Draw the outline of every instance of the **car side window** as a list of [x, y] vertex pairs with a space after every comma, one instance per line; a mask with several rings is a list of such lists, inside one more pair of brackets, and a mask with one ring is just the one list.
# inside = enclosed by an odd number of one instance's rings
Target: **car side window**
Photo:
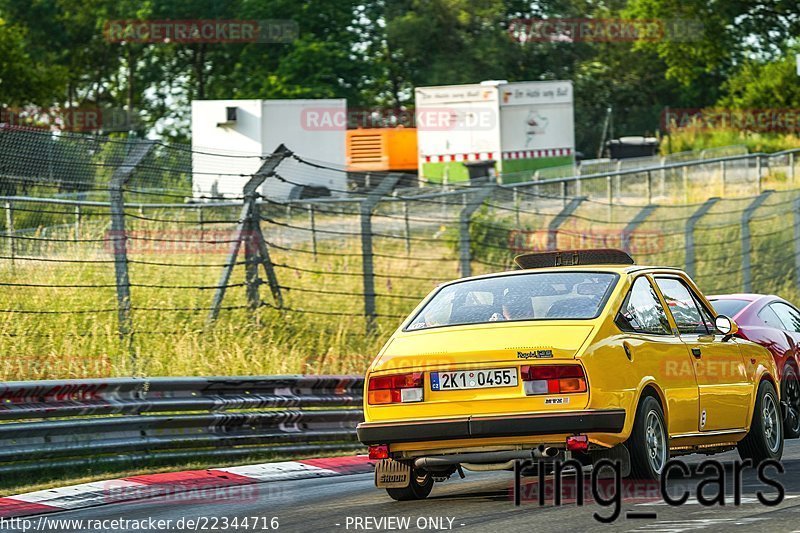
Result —
[[782, 322], [771, 306], [768, 305], [762, 308], [758, 313], [759, 319], [763, 321], [766, 326], [773, 328], [782, 330], [786, 328], [786, 327]]
[[656, 278], [656, 282], [666, 302], [680, 333], [685, 334], [705, 334], [714, 333], [713, 327], [709, 322], [708, 312], [703, 313], [695, 297], [685, 283], [675, 278]]
[[775, 313], [783, 324], [786, 330], [794, 332], [800, 332], [800, 312], [788, 305], [777, 301], [769, 306]]
[[671, 334], [670, 326], [662, 305], [648, 279], [644, 277], [639, 277], [635, 281], [622, 306], [615, 320], [616, 324], [622, 331], [651, 334]]

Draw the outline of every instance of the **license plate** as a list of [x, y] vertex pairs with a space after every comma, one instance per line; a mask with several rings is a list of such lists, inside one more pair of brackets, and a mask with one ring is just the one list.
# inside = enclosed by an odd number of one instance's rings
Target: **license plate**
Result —
[[433, 372], [430, 374], [431, 382], [431, 389], [434, 391], [449, 390], [459, 390], [485, 388], [508, 387], [512, 387], [517, 386], [518, 382], [517, 372], [515, 368], [509, 368], [505, 369], [474, 370], [466, 371], [442, 372]]

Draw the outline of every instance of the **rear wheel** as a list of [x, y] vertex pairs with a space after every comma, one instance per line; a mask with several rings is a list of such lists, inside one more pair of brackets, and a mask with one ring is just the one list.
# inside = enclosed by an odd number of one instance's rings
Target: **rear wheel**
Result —
[[434, 481], [433, 478], [429, 473], [415, 469], [412, 473], [410, 482], [408, 486], [403, 488], [387, 488], [386, 491], [391, 498], [398, 501], [423, 500], [431, 493]]
[[658, 479], [669, 457], [668, 437], [662, 408], [659, 402], [651, 396], [646, 396], [640, 402], [636, 412], [632, 432], [625, 444], [630, 456], [631, 464], [630, 478], [637, 479], [654, 480]]
[[784, 414], [784, 437], [793, 439], [800, 437], [800, 379], [797, 373], [792, 367], [787, 365], [784, 369], [781, 384], [782, 393], [781, 396], [784, 400], [786, 404], [786, 410]]
[[753, 417], [748, 434], [738, 445], [739, 456], [743, 459], [750, 459], [756, 464], [768, 459], [781, 459], [784, 444], [782, 422], [776, 390], [769, 381], [762, 381], [759, 386], [755, 403]]

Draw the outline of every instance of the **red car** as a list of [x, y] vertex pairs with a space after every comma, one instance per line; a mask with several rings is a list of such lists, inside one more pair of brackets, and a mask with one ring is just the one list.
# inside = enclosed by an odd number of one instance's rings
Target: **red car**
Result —
[[772, 295], [750, 294], [733, 294], [727, 295], [708, 296], [717, 313], [730, 317], [739, 325], [737, 336], [760, 344], [770, 350], [774, 357], [781, 381], [781, 401], [785, 421], [784, 425], [786, 438], [800, 438], [800, 369], [800, 310], [782, 298]]

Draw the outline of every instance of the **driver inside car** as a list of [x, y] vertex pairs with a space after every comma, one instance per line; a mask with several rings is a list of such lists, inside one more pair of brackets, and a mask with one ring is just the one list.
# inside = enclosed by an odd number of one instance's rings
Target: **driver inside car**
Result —
[[530, 295], [523, 289], [513, 288], [506, 288], [503, 293], [502, 308], [502, 313], [493, 313], [489, 320], [492, 321], [515, 320], [534, 318], [533, 306]]

